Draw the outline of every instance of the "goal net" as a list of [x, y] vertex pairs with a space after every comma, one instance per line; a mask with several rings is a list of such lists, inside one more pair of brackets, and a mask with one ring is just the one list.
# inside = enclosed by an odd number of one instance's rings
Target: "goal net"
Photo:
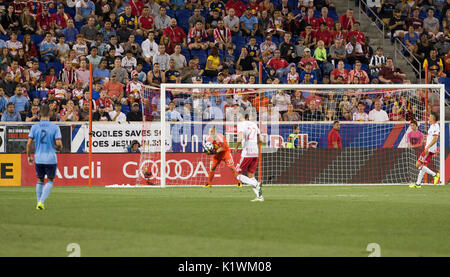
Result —
[[[162, 84], [160, 90], [146, 86], [142, 94], [143, 125], [141, 154], [137, 184], [161, 186], [184, 186], [206, 185], [212, 158], [204, 153], [203, 145], [211, 127], [215, 127], [217, 132], [225, 136], [231, 149], [235, 149], [237, 138], [237, 125], [247, 113], [251, 120], [257, 122], [261, 132], [262, 143], [256, 177], [265, 184], [409, 184], [415, 182], [418, 172], [415, 164], [424, 147], [426, 139], [419, 141], [416, 135], [408, 138], [410, 132], [426, 134], [430, 125], [428, 115], [433, 111], [444, 121], [444, 91], [442, 85], [265, 85], [243, 84]], [[231, 170], [222, 162], [215, 171], [213, 185], [235, 185], [237, 182]], [[436, 172], [444, 167], [444, 124], [440, 124], [440, 138], [437, 143], [438, 153], [427, 167]], [[335, 121], [339, 121], [340, 148], [333, 148], [329, 136]], [[240, 162], [240, 150], [231, 153], [236, 167]], [[442, 169], [440, 183], [444, 183], [445, 173]], [[432, 182], [432, 178], [428, 176], [428, 182]]]

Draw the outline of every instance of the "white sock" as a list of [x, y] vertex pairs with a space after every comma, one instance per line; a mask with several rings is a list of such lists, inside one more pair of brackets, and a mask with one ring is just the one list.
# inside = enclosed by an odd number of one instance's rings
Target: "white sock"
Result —
[[424, 166], [423, 166], [422, 170], [423, 170], [428, 174], [434, 177], [435, 175], [436, 177], [436, 173], [429, 169], [428, 167]]
[[[262, 197], [262, 193], [261, 188], [260, 186], [257, 194], [258, 197]], [[258, 184], [259, 186], [260, 184], [256, 179], [254, 176], [253, 178], [250, 179], [254, 181]]]
[[257, 188], [255, 187], [259, 184], [258, 183], [255, 178], [251, 179], [244, 175], [241, 174], [237, 176], [237, 179], [248, 185], [252, 185], [250, 186]]
[[424, 176], [425, 172], [425, 170], [423, 168], [422, 166], [419, 172], [416, 184], [419, 185], [420, 185]]
[[241, 174], [237, 176], [237, 179], [241, 181], [246, 184], [251, 186], [253, 190], [257, 197], [259, 197], [259, 193], [257, 189], [258, 182], [254, 179], [255, 178], [251, 179], [244, 175]]

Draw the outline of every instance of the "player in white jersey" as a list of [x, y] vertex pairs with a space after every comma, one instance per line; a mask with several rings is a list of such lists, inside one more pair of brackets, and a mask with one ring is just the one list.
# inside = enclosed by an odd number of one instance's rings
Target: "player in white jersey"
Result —
[[419, 157], [416, 163], [416, 167], [420, 170], [419, 173], [416, 184], [410, 185], [410, 188], [421, 188], [421, 183], [425, 173], [426, 173], [434, 177], [434, 184], [436, 185], [439, 180], [439, 172], [435, 173], [426, 166], [432, 159], [432, 158], [436, 156], [438, 152], [437, 146], [437, 142], [440, 134], [440, 128], [439, 123], [436, 122], [440, 119], [436, 113], [431, 113], [429, 116], [429, 120], [430, 126], [426, 138], [426, 143], [425, 148]]
[[[257, 197], [252, 202], [260, 201], [264, 201], [262, 194], [261, 188], [261, 184], [254, 177], [258, 162], [259, 150], [258, 144], [261, 143], [260, 135], [260, 131], [256, 123], [249, 121], [249, 114], [245, 114], [243, 122], [238, 123], [238, 139], [236, 149], [237, 151], [242, 142], [243, 149], [241, 155], [241, 159], [237, 167], [237, 170], [239, 174], [236, 178], [240, 181], [251, 186]], [[247, 175], [243, 175], [244, 172]]]

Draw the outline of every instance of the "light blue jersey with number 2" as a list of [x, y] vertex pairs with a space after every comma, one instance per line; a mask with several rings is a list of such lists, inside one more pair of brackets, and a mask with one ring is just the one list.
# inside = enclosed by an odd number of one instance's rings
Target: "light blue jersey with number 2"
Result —
[[61, 139], [61, 135], [60, 128], [55, 124], [48, 121], [42, 121], [32, 126], [31, 130], [29, 134], [29, 138], [33, 138], [35, 141], [35, 164], [57, 164], [57, 161], [55, 145], [55, 140]]

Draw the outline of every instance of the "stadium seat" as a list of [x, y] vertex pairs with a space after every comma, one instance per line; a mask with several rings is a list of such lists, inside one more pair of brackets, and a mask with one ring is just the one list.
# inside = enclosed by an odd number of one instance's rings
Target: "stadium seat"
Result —
[[170, 18], [174, 18], [175, 16], [175, 12], [174, 11], [170, 9], [166, 9], [166, 15], [170, 17]]
[[205, 51], [203, 50], [191, 50], [191, 59], [193, 56], [197, 56], [199, 59], [199, 63], [203, 68], [206, 65], [207, 55]]
[[42, 74], [45, 74], [47, 70], [47, 65], [45, 63], [41, 62], [39, 62], [39, 68], [38, 68], [40, 72], [41, 70]]
[[180, 26], [186, 34], [188, 33], [189, 29], [189, 19], [191, 15], [191, 12], [188, 10], [177, 10], [176, 13], [176, 17], [178, 26]]
[[5, 35], [1, 34], [0, 37], [0, 39], [4, 40], [5, 42], [9, 40], [10, 39], [8, 35]]
[[337, 22], [339, 19], [339, 17], [336, 10], [333, 10], [329, 9], [328, 13], [328, 17], [332, 18], [334, 22]]
[[349, 71], [353, 70], [353, 66], [349, 64], [345, 63], [344, 68], [348, 70]]
[[143, 36], [139, 35], [135, 35], [135, 42], [139, 44], [140, 46], [142, 43], [146, 38]]
[[445, 92], [445, 97], [446, 99], [450, 99], [450, 77], [442, 77], [438, 79], [438, 81], [440, 84], [444, 84], [445, 86], [446, 94]]
[[185, 55], [186, 60], [188, 61], [190, 59], [191, 55], [190, 51], [188, 50], [190, 49], [184, 48], [181, 49], [181, 53], [184, 57]]
[[85, 25], [85, 23], [81, 22], [76, 22], [75, 20], [74, 24], [78, 31], [80, 32], [83, 25]]
[[31, 34], [31, 39], [35, 46], [38, 47], [39, 47], [40, 43], [43, 41], [44, 37], [38, 34]]
[[18, 41], [23, 42], [24, 35], [22, 34], [18, 34], [17, 39]]
[[148, 63], [144, 62], [141, 64], [143, 64], [143, 68], [142, 71], [146, 73], [148, 73], [151, 69], [150, 65]]
[[73, 19], [75, 16], [75, 9], [66, 7], [67, 8], [64, 8], [65, 13], [66, 13]]
[[49, 68], [54, 67], [55, 71], [55, 76], [58, 76], [60, 71], [63, 69], [63, 65], [59, 62], [49, 62], [47, 66], [47, 68]]
[[319, 18], [321, 17], [321, 11], [317, 10], [314, 10], [314, 17]]

